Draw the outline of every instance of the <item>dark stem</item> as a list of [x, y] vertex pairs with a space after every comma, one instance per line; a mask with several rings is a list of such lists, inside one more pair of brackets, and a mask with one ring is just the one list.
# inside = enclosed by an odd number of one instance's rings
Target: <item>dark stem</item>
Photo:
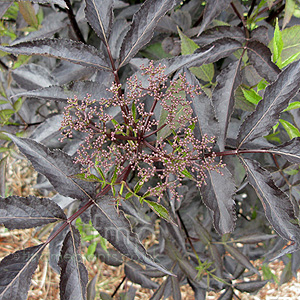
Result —
[[143, 138], [147, 138], [151, 136], [159, 131], [164, 128], [167, 124], [164, 124], [162, 125], [155, 130], [143, 136]]
[[[214, 154], [218, 157], [222, 156], [235, 155], [249, 153], [270, 153], [270, 151], [266, 149], [247, 149], [243, 150], [235, 149], [236, 150], [231, 150], [219, 152], [217, 152]], [[205, 157], [208, 157], [212, 155], [211, 153], [207, 154], [206, 153]]]
[[183, 229], [186, 235], [188, 241], [190, 245], [192, 250], [196, 256], [197, 258], [198, 256], [198, 255], [194, 247], [190, 237], [187, 229], [183, 221], [179, 212], [178, 210], [176, 213], [179, 219]]
[[248, 12], [247, 16], [250, 17], [251, 14], [255, 6], [256, 2], [256, 0], [252, 0], [251, 6]]
[[64, 0], [67, 6], [67, 11], [68, 17], [70, 21], [72, 27], [79, 41], [82, 41], [80, 42], [85, 43], [85, 41], [80, 29], [77, 22], [71, 5], [70, 0]]
[[[91, 198], [88, 202], [75, 213], [66, 220], [65, 222], [53, 235], [49, 236], [45, 244], [48, 244], [53, 240], [68, 226], [79, 216], [91, 206], [95, 203], [94, 199]], [[116, 183], [120, 183], [122, 180], [126, 180], [129, 174], [128, 169], [128, 168], [132, 169], [128, 165], [118, 177], [116, 181]], [[106, 185], [96, 196], [96, 199], [107, 194], [109, 191], [111, 187], [110, 185]]]
[[249, 38], [249, 32], [247, 28], [247, 24], [246, 23], [243, 15], [241, 15], [235, 6], [233, 2], [231, 2], [231, 6], [233, 9], [235, 13], [241, 21], [243, 25], [246, 37], [247, 38]]
[[[259, 12], [258, 12], [257, 16], [264, 13], [265, 12], [269, 10], [269, 7], [267, 7], [263, 9]], [[279, 0], [275, 1], [272, 5], [272, 7], [277, 5], [278, 4], [282, 2], [282, 0]]]
[[0, 64], [3, 68], [4, 69], [7, 71], [8, 70], [9, 70], [8, 66], [3, 62], [1, 61], [3, 60], [0, 60]]
[[276, 154], [271, 154], [272, 156], [272, 158], [275, 164], [278, 169], [279, 172], [285, 181], [286, 183], [289, 187], [290, 189], [291, 185], [290, 183], [284, 174], [280, 166], [279, 165], [279, 164], [275, 155]]
[[266, 20], [266, 22], [270, 23], [273, 19], [277, 17], [284, 9], [285, 8], [285, 4], [282, 4], [278, 9], [272, 12]]
[[117, 286], [115, 290], [111, 296], [113, 298], [116, 294], [118, 290], [119, 290], [121, 286], [124, 282], [126, 278], [126, 276], [124, 276], [122, 280], [118, 286]]

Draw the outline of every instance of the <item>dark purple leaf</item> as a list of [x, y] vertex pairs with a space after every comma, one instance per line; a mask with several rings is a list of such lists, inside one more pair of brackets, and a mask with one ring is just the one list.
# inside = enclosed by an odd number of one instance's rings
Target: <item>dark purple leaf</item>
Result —
[[35, 40], [33, 41], [20, 43], [13, 46], [0, 46], [0, 50], [10, 53], [14, 54], [33, 55], [40, 55], [44, 56], [53, 57], [65, 60], [88, 67], [110, 71], [110, 69], [105, 60], [102, 54], [95, 48], [91, 46], [78, 42], [72, 40], [60, 39], [43, 39], [39, 40]]
[[27, 299], [28, 290], [31, 282], [31, 278], [34, 272], [37, 267], [39, 259], [46, 245], [41, 243], [40, 245], [27, 248], [23, 250], [18, 251], [3, 258], [0, 264], [0, 300], [14, 299], [23, 300]]
[[60, 133], [61, 123], [63, 120], [63, 115], [55, 115], [47, 119], [41, 124], [37, 126], [31, 135], [30, 138], [35, 140], [37, 142], [41, 142], [48, 139], [51, 139], [51, 137], [56, 135]]
[[256, 138], [266, 135], [269, 131], [278, 121], [280, 113], [287, 107], [289, 102], [298, 92], [300, 85], [300, 60], [292, 63], [279, 75], [277, 80], [266, 88], [263, 99], [259, 102], [255, 111], [245, 119], [240, 128], [238, 139], [239, 148], [244, 144], [252, 141]]
[[243, 266], [259, 275], [261, 275], [260, 274], [257, 269], [253, 266], [249, 259], [235, 247], [232, 246], [228, 244], [224, 244], [225, 248], [231, 255], [237, 261]]
[[183, 299], [181, 297], [180, 285], [179, 281], [177, 277], [171, 276], [173, 277], [170, 277], [171, 282], [172, 294], [173, 300], [179, 300]]
[[261, 43], [265, 44], [267, 46], [269, 42], [268, 32], [268, 28], [264, 26], [260, 26], [251, 31], [251, 35], [250, 39], [253, 40], [259, 41]]
[[55, 33], [69, 25], [69, 21], [65, 13], [56, 11], [48, 15], [46, 15], [42, 22], [41, 27], [39, 30], [33, 31], [24, 36], [24, 35], [12, 41], [11, 45], [14, 45], [23, 42], [31, 41], [37, 39], [48, 38], [52, 37]]
[[[49, 261], [50, 265], [55, 272], [59, 274], [61, 270], [58, 264], [60, 258], [60, 254], [63, 243], [64, 240], [69, 231], [69, 226], [68, 226], [53, 239], [49, 244], [49, 253], [50, 251], [49, 257]], [[63, 224], [64, 223], [58, 223], [53, 229], [50, 235], [51, 236], [56, 233]]]
[[269, 282], [269, 280], [259, 280], [255, 281], [241, 282], [234, 284], [234, 288], [235, 288], [243, 292], [251, 293], [256, 292], [259, 290]]
[[[66, 8], [66, 2], [65, 4], [64, 0], [31, 0], [29, 1], [33, 3], [46, 4], [54, 4], [52, 5], [56, 4], [62, 6], [60, 7]], [[22, 0], [17, 0], [20, 1]]]
[[235, 210], [233, 196], [235, 192], [235, 186], [233, 178], [231, 174], [226, 167], [221, 170], [222, 174], [218, 173], [215, 171], [206, 171], [207, 178], [206, 179], [206, 184], [202, 184], [200, 189], [203, 201], [206, 206], [211, 210], [213, 214], [214, 226], [218, 233], [221, 234], [232, 232], [234, 228], [236, 218], [235, 214]]
[[0, 197], [5, 197], [6, 193], [6, 177], [5, 179], [7, 161], [7, 157], [3, 157], [2, 159], [0, 155], [0, 162]]
[[[193, 110], [193, 117], [197, 117], [197, 122], [194, 131], [196, 137], [200, 140], [203, 135], [206, 134], [210, 137], [217, 136], [219, 135], [219, 127], [218, 122], [215, 116], [215, 112], [211, 100], [205, 94], [203, 91], [200, 95], [195, 95], [192, 99], [188, 94], [188, 100], [192, 102], [191, 106]], [[188, 82], [192, 85], [196, 86], [200, 86], [199, 82], [193, 74], [189, 70], [185, 70], [187, 82]]]
[[108, 40], [113, 21], [113, 1], [109, 0], [104, 0], [100, 1], [96, 0], [85, 0], [86, 4], [85, 13], [86, 18], [91, 26], [99, 37], [104, 41], [107, 46], [108, 44]]
[[134, 14], [131, 27], [127, 33], [123, 41], [120, 54], [120, 68], [127, 62], [145, 45], [149, 42], [153, 35], [155, 27], [160, 19], [171, 9], [175, 6], [177, 0], [146, 0], [142, 5], [140, 9]]
[[204, 12], [203, 18], [200, 29], [198, 35], [200, 35], [207, 26], [208, 25], [213, 21], [213, 19], [217, 17], [222, 11], [226, 10], [229, 5], [231, 1], [231, 0], [210, 0], [206, 1], [206, 4]]
[[163, 296], [164, 295], [167, 283], [170, 279], [169, 278], [171, 277], [167, 277], [167, 279], [163, 281], [163, 282], [155, 292], [150, 299], [151, 300], [160, 300]]
[[280, 69], [272, 62], [271, 57], [271, 52], [269, 48], [263, 44], [257, 41], [251, 41], [247, 43], [247, 47], [248, 51], [247, 51], [249, 59], [260, 76], [261, 76], [266, 79], [270, 83], [276, 80], [277, 77], [280, 72]]
[[94, 300], [96, 296], [96, 283], [97, 285], [98, 274], [96, 274], [89, 282], [87, 288], [87, 300]]
[[32, 90], [50, 86], [55, 85], [58, 83], [56, 81], [47, 69], [39, 65], [31, 64], [26, 64], [28, 65], [23, 65], [16, 69], [12, 71], [12, 76], [13, 78], [17, 83], [20, 87], [26, 90]]
[[91, 199], [95, 191], [93, 183], [70, 177], [81, 172], [81, 168], [79, 164], [75, 164], [71, 156], [59, 150], [50, 151], [50, 150], [41, 144], [36, 142], [33, 140], [25, 138], [20, 138], [10, 135], [8, 135], [32, 164], [36, 171], [47, 177], [47, 178], [53, 186], [61, 195], [81, 200]]
[[266, 217], [273, 227], [276, 232], [284, 239], [296, 242], [299, 246], [300, 236], [300, 228], [296, 217], [295, 216], [294, 209], [292, 203], [286, 194], [283, 192], [275, 185], [270, 173], [265, 169], [261, 167], [257, 161], [252, 160], [241, 157], [240, 158], [246, 169], [249, 181], [255, 190], [261, 201], [264, 208]]
[[159, 287], [159, 285], [155, 282], [154, 282], [149, 278], [142, 273], [143, 269], [142, 267], [133, 262], [130, 262], [130, 261], [125, 264], [124, 271], [127, 278], [134, 283], [141, 285], [141, 287], [151, 289], [155, 289]]
[[232, 287], [228, 287], [225, 291], [217, 300], [232, 300], [233, 295], [233, 291]]
[[124, 255], [131, 259], [147, 265], [151, 266], [164, 272], [167, 274], [171, 275], [173, 274], [166, 270], [161, 266], [153, 261], [153, 259], [149, 256], [139, 240], [137, 235], [131, 231], [131, 227], [129, 222], [122, 212], [118, 213], [113, 203], [114, 199], [108, 196], [107, 197], [103, 197], [97, 200], [95, 204], [91, 209], [92, 219], [92, 224], [102, 237], [106, 238], [114, 247]]
[[195, 43], [196, 43], [201, 47], [212, 43], [219, 39], [225, 38], [229, 38], [234, 39], [240, 42], [244, 42], [246, 38], [245, 39], [245, 34], [243, 30], [239, 27], [233, 26], [217, 26], [204, 31], [197, 39], [193, 39]]
[[2, 18], [4, 14], [5, 14], [7, 10], [13, 3], [14, 2], [6, 2], [4, 3], [0, 3], [0, 18]]
[[118, 19], [114, 22], [111, 34], [109, 40], [109, 44], [112, 55], [112, 57], [116, 59], [119, 57], [121, 46], [125, 36], [128, 31], [130, 27], [130, 24], [125, 20], [127, 19]]
[[200, 241], [206, 246], [207, 246], [212, 243], [212, 238], [210, 234], [204, 226], [203, 226], [201, 221], [197, 218], [194, 221], [192, 218], [192, 220], [194, 224], [194, 229]]
[[273, 238], [278, 236], [274, 234], [273, 234], [255, 233], [253, 234], [245, 235], [241, 237], [235, 238], [234, 241], [236, 243], [251, 244], [255, 244], [272, 239]]
[[216, 275], [219, 277], [223, 277], [223, 263], [222, 258], [218, 249], [216, 245], [215, 244], [211, 244], [208, 246], [209, 254], [209, 255], [214, 264], [214, 266], [216, 269]]
[[64, 240], [61, 252], [61, 256], [59, 261], [59, 265], [61, 269], [60, 286], [60, 299], [63, 300], [86, 300], [86, 295], [87, 293], [86, 288], [88, 281], [88, 273], [82, 261], [80, 249], [80, 235], [79, 231], [75, 228], [71, 227], [69, 232]]
[[289, 161], [293, 163], [300, 164], [300, 138], [298, 137], [295, 138], [279, 146], [272, 148], [268, 149], [267, 151], [271, 153], [279, 155], [283, 157]]
[[[220, 59], [229, 55], [242, 47], [241, 43], [233, 39], [227, 38], [223, 38], [215, 42], [204, 47], [198, 49], [191, 55], [183, 55], [175, 57], [168, 59], [163, 59], [155, 62], [155, 66], [159, 64], [166, 67], [165, 74], [169, 74], [173, 73], [179, 69], [186, 67], [200, 66], [204, 64], [212, 63]], [[149, 62], [149, 60], [145, 59], [136, 58], [131, 60], [130, 64], [138, 69], [143, 64], [146, 66]]]
[[218, 83], [213, 92], [212, 97], [212, 101], [215, 109], [216, 115], [220, 125], [220, 132], [219, 136], [217, 140], [220, 150], [223, 151], [225, 147], [228, 126], [232, 114], [234, 109], [234, 96], [236, 88], [240, 85], [241, 81], [241, 74], [240, 69], [241, 63], [241, 59], [232, 63], [221, 72], [217, 77], [216, 81]]
[[61, 86], [51, 86], [43, 88], [36, 90], [24, 92], [14, 95], [14, 97], [24, 96], [29, 97], [35, 97], [47, 100], [61, 101], [67, 103], [67, 99], [76, 96], [80, 100], [88, 96], [87, 94], [91, 95], [91, 99], [109, 98], [113, 95], [105, 89], [107, 88], [98, 82], [86, 81], [78, 81], [76, 82], [72, 82], [68, 84]]
[[194, 292], [194, 300], [201, 300], [205, 299], [206, 295], [206, 290], [200, 287], [199, 286], [197, 283], [189, 279], [187, 279], [187, 280], [189, 284], [192, 288]]
[[47, 198], [38, 198], [34, 196], [23, 197], [15, 196], [10, 196], [6, 198], [0, 198], [0, 224], [3, 224], [6, 228], [11, 229], [20, 229], [31, 228], [40, 226], [55, 222], [60, 221], [66, 220], [66, 217], [62, 209], [54, 202]]
[[242, 44], [238, 41], [234, 39], [230, 38], [221, 38], [206, 46], [199, 48], [195, 50], [194, 54], [207, 52], [205, 51], [212, 48], [211, 52], [202, 57], [198, 62], [193, 64], [193, 66], [200, 66], [204, 64], [207, 64], [215, 62], [222, 58], [229, 56], [231, 54], [242, 47]]
[[100, 244], [98, 244], [95, 251], [95, 256], [103, 262], [108, 265], [115, 266], [119, 266], [123, 264], [123, 259], [121, 253], [113, 249], [107, 249], [107, 251], [106, 251], [102, 248]]

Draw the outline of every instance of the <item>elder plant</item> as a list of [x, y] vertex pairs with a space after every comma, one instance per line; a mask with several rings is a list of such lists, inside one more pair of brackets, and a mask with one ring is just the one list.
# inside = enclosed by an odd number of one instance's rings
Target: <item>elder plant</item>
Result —
[[[270, 24], [281, 10], [278, 2], [241, 4], [241, 14], [233, 1], [220, 1], [217, 7], [215, 1], [179, 3], [174, 0], [146, 0], [134, 13], [121, 1], [44, 1], [34, 1], [46, 13], [42, 24], [32, 3], [20, 4], [20, 12], [32, 32], [25, 36], [20, 29], [18, 39], [12, 42], [10, 32], [6, 31], [5, 41], [12, 46], [1, 45], [0, 50], [7, 54], [0, 62], [7, 74], [7, 95], [1, 90], [5, 105], [13, 107], [1, 110], [2, 129], [32, 164], [36, 171], [45, 176], [49, 182], [39, 177], [39, 185], [54, 188], [58, 195], [51, 198], [4, 196], [0, 199], [0, 221], [7, 229], [22, 229], [50, 225], [53, 231], [44, 243], [15, 252], [0, 262], [0, 299], [26, 299], [31, 279], [44, 249], [49, 245], [51, 267], [60, 275], [60, 299], [93, 299], [90, 292], [93, 280], [88, 283], [88, 274], [80, 254], [82, 241], [75, 223], [76, 218], [92, 227], [115, 248], [106, 251], [98, 244], [94, 253], [101, 261], [114, 266], [124, 265], [124, 272], [127, 279], [144, 287], [155, 290], [150, 299], [168, 298], [181, 299], [180, 286], [188, 284], [192, 287], [196, 299], [204, 299], [208, 290], [223, 291], [219, 299], [235, 299], [236, 291], [255, 292], [270, 280], [267, 262], [280, 256], [286, 264], [286, 275], [297, 271], [297, 265], [290, 262], [299, 259], [300, 243], [298, 177], [300, 142], [296, 124], [291, 124], [291, 115], [298, 122], [297, 114], [288, 113], [300, 103], [288, 103], [299, 93], [300, 79], [298, 53], [284, 54], [282, 33], [276, 21], [273, 42], [267, 45], [267, 28], [257, 24], [261, 14], [267, 13]], [[142, 243], [156, 227], [155, 243], [146, 250]], [[207, 27], [222, 12], [222, 17], [230, 26]], [[13, 133], [24, 128], [35, 128], [28, 138], [22, 138]], [[260, 272], [250, 261], [258, 258], [266, 260]], [[0, 8], [6, 18], [13, 14], [7, 10], [12, 4], [4, 4]], [[112, 299], [117, 290], [111, 295], [101, 292], [101, 299]], [[27, 63], [23, 56], [34, 56], [34, 63]], [[182, 48], [176, 54], [175, 35]], [[79, 18], [84, 10], [88, 24]], [[151, 278], [164, 277], [160, 285]], [[291, 16], [284, 13], [284, 27]], [[132, 298], [135, 291], [131, 289], [125, 295]], [[288, 134], [277, 131], [281, 124]], [[257, 274], [257, 280], [246, 278]], [[49, 38], [54, 32], [59, 38]], [[56, 59], [49, 62], [48, 56]], [[130, 259], [125, 261], [121, 254]]]
[[[181, 196], [175, 189], [181, 186], [181, 181], [187, 177], [195, 182], [199, 188], [205, 182], [206, 170], [217, 170], [224, 165], [220, 162], [214, 163], [215, 154], [211, 153], [214, 137], [210, 138], [205, 134], [200, 141], [194, 136], [193, 131], [196, 121], [192, 114], [191, 102], [186, 100], [186, 94], [192, 98], [201, 93], [199, 86], [193, 86], [189, 84], [184, 76], [180, 75], [178, 79], [168, 83], [168, 77], [164, 74], [165, 66], [154, 67], [151, 61], [148, 67], [141, 66], [141, 77], [147, 76], [147, 87], [143, 87], [142, 83], [136, 76], [128, 78], [126, 96], [122, 93], [120, 84], [114, 84], [110, 90], [112, 97], [108, 99], [91, 100], [89, 95], [80, 102], [77, 97], [68, 100], [62, 123], [64, 138], [72, 138], [74, 131], [83, 132], [86, 136], [83, 143], [78, 150], [75, 162], [82, 165], [82, 172], [88, 177], [96, 179], [92, 175], [93, 170], [99, 171], [97, 180], [103, 184], [110, 184], [114, 188], [116, 177], [127, 188], [126, 180], [131, 171], [136, 172], [139, 179], [134, 192], [129, 189], [126, 199], [134, 195], [150, 180], [157, 175], [159, 181], [156, 186], [149, 186], [141, 199], [153, 196], [158, 197], [158, 201], [168, 189], [177, 199]], [[123, 123], [119, 123], [105, 111], [111, 106], [120, 108]], [[154, 111], [158, 105], [166, 112], [167, 116], [164, 124], [160, 125], [158, 120], [154, 119]], [[156, 140], [150, 138], [158, 135], [165, 126], [172, 134], [166, 138], [160, 137]], [[146, 112], [144, 100], [147, 96], [147, 102], [153, 101], [150, 109]], [[111, 180], [104, 175], [112, 172]], [[108, 127], [110, 122], [113, 128]]]

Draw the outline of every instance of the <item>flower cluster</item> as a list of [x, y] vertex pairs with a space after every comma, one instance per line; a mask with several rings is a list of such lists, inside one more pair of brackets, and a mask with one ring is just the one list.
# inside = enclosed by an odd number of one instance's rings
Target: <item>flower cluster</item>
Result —
[[[176, 188], [181, 185], [181, 181], [187, 177], [196, 182], [199, 187], [205, 182], [206, 170], [218, 170], [223, 166], [221, 162], [215, 163], [215, 155], [211, 152], [214, 139], [204, 135], [200, 141], [194, 136], [193, 131], [196, 121], [192, 116], [193, 111], [186, 96], [194, 97], [195, 94], [200, 93], [199, 87], [192, 86], [186, 80], [184, 75], [179, 75], [178, 79], [169, 82], [164, 72], [165, 68], [159, 64], [156, 68], [152, 62], [147, 66], [141, 66], [140, 80], [137, 75], [128, 79], [125, 93], [122, 92], [120, 84], [114, 84], [111, 88], [112, 97], [108, 99], [91, 100], [89, 95], [80, 102], [76, 97], [68, 100], [68, 105], [65, 110], [62, 126], [62, 132], [65, 138], [72, 138], [74, 131], [85, 133], [85, 139], [77, 153], [76, 162], [80, 163], [85, 166], [83, 171], [89, 174], [97, 164], [106, 175], [112, 168], [117, 176], [122, 174], [123, 170], [129, 166], [131, 171], [136, 171], [142, 185], [155, 176], [159, 179], [157, 185], [148, 187], [147, 195], [160, 197], [168, 188], [177, 198]], [[119, 107], [124, 122], [118, 122], [106, 112], [110, 106]], [[160, 105], [160, 117], [155, 119], [155, 112]], [[145, 109], [147, 101], [151, 101], [148, 110]]]

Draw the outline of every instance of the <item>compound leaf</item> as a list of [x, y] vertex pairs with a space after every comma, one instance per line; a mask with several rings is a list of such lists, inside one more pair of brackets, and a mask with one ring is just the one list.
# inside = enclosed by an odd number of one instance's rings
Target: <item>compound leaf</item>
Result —
[[262, 43], [254, 40], [247, 43], [247, 47], [248, 51], [247, 52], [249, 59], [258, 73], [258, 74], [264, 78], [269, 82], [271, 82], [275, 81], [277, 77], [280, 72], [280, 70], [276, 65], [276, 64], [272, 62], [271, 57], [271, 52], [269, 48]]
[[[217, 120], [215, 114], [214, 108], [210, 99], [206, 96], [204, 92], [199, 95], [194, 95], [194, 97], [187, 96], [187, 100], [191, 102], [191, 106], [193, 110], [193, 117], [197, 117], [197, 123], [196, 121], [194, 132], [196, 137], [200, 140], [203, 135], [206, 134], [210, 137], [219, 136], [219, 125]], [[196, 78], [189, 70], [185, 70], [187, 82], [194, 86], [200, 85], [199, 81]]]
[[98, 82], [86, 81], [79, 81], [75, 82], [72, 82], [68, 84], [61, 86], [51, 86], [34, 90], [32, 90], [20, 93], [13, 96], [14, 97], [26, 96], [27, 97], [35, 97], [47, 100], [61, 101], [66, 103], [68, 98], [72, 98], [73, 99], [75, 95], [80, 100], [84, 99], [89, 94], [92, 99], [96, 99], [105, 98], [111, 97], [111, 93], [107, 92], [106, 87]]
[[280, 73], [277, 80], [266, 88], [263, 99], [259, 102], [255, 111], [245, 119], [240, 128], [238, 139], [239, 147], [250, 142], [256, 138], [266, 135], [272, 127], [278, 122], [280, 113], [287, 107], [289, 102], [298, 92], [300, 85], [300, 74], [299, 70], [300, 66], [300, 61], [296, 61], [288, 66], [285, 70]]
[[7, 229], [22, 229], [36, 227], [44, 225], [58, 221], [66, 220], [66, 217], [62, 209], [53, 201], [47, 198], [38, 198], [34, 196], [23, 197], [15, 196], [10, 196], [6, 198], [0, 198], [0, 223], [4, 225]]
[[73, 158], [66, 153], [60, 150], [55, 150], [51, 151], [46, 147], [39, 143], [31, 139], [24, 138], [20, 138], [7, 134], [13, 141], [32, 164], [36, 171], [47, 177], [47, 178], [53, 186], [57, 192], [64, 196], [82, 200], [90, 199], [95, 191], [94, 184], [82, 180], [71, 178], [71, 176], [80, 173], [81, 168], [79, 164], [74, 164]]
[[46, 245], [47, 244], [40, 244], [40, 245], [31, 247], [21, 250], [9, 255], [2, 260], [0, 264], [0, 300], [15, 299], [26, 300], [28, 291], [30, 284], [32, 275], [37, 267], [39, 259]]
[[212, 101], [215, 108], [216, 116], [219, 122], [220, 126], [220, 132], [219, 137], [217, 141], [221, 151], [224, 150], [227, 132], [228, 125], [232, 114], [234, 109], [234, 95], [236, 88], [240, 85], [241, 81], [240, 66], [241, 60], [232, 63], [219, 74], [216, 80], [218, 83], [212, 94]]
[[231, 246], [232, 245], [225, 244], [225, 248], [240, 264], [245, 267], [257, 274], [259, 275], [260, 274], [257, 269], [253, 266], [249, 259], [235, 247]]
[[251, 293], [256, 292], [259, 290], [269, 282], [269, 280], [255, 280], [257, 281], [240, 282], [235, 284], [234, 287], [235, 288], [243, 292]]
[[193, 39], [195, 43], [199, 45], [200, 46], [204, 46], [214, 42], [219, 39], [225, 38], [229, 38], [237, 40], [241, 42], [245, 42], [245, 34], [243, 30], [239, 27], [235, 26], [217, 26], [206, 30], [201, 34], [199, 38], [195, 39]]
[[213, 215], [214, 226], [218, 233], [221, 234], [227, 233], [233, 231], [235, 224], [235, 218], [236, 220], [233, 196], [235, 192], [235, 186], [232, 175], [226, 167], [221, 170], [222, 174], [215, 171], [206, 171], [207, 178], [206, 179], [206, 184], [202, 184], [200, 190], [202, 195], [202, 199], [205, 205], [212, 211]]
[[114, 198], [107, 196], [107, 197], [103, 197], [97, 200], [91, 210], [92, 219], [92, 223], [95, 229], [99, 232], [101, 236], [108, 240], [114, 247], [124, 255], [135, 261], [148, 265], [164, 272], [167, 274], [173, 275], [161, 266], [153, 261], [153, 259], [149, 256], [139, 240], [137, 235], [132, 232], [130, 224], [123, 212], [118, 212], [113, 204]]
[[143, 269], [142, 267], [130, 261], [125, 264], [124, 271], [128, 279], [134, 283], [138, 283], [140, 285], [145, 288], [152, 289], [156, 289], [159, 287], [158, 283], [152, 281], [152, 280], [142, 273]]
[[298, 137], [295, 138], [279, 146], [272, 148], [268, 149], [269, 152], [275, 154], [279, 155], [283, 157], [289, 161], [293, 163], [295, 163], [300, 164], [300, 138]]
[[287, 240], [296, 242], [299, 247], [300, 232], [300, 228], [298, 224], [298, 221], [295, 216], [293, 205], [287, 195], [276, 186], [269, 172], [265, 169], [261, 167], [257, 161], [252, 160], [241, 157], [240, 158], [246, 169], [249, 181], [255, 190], [261, 201], [265, 211], [266, 217], [277, 233], [283, 238]]
[[89, 23], [99, 37], [104, 40], [106, 45], [108, 45], [108, 39], [110, 31], [112, 26], [113, 20], [113, 2], [115, 1], [107, 0], [98, 1], [96, 0], [86, 0], [85, 15]]
[[231, 0], [216, 0], [218, 1], [212, 0], [210, 0], [206, 2], [206, 4], [204, 12], [203, 19], [198, 35], [199, 36], [210, 22], [222, 12], [222, 11], [227, 9], [231, 2]]
[[169, 10], [173, 8], [177, 1], [174, 0], [146, 0], [142, 5], [140, 9], [134, 14], [132, 24], [130, 29], [127, 33], [123, 41], [120, 54], [120, 67], [130, 60], [141, 48], [149, 42], [153, 35], [154, 30], [158, 22]]
[[72, 300], [74, 299], [83, 300], [87, 299], [86, 296], [87, 293], [86, 288], [88, 281], [88, 273], [82, 261], [80, 250], [80, 244], [81, 244], [79, 231], [75, 228], [71, 227], [69, 232], [64, 240], [61, 252], [61, 256], [59, 261], [59, 265], [61, 269], [60, 288], [60, 294], [61, 300]]
[[0, 46], [0, 50], [10, 53], [14, 54], [33, 55], [38, 55], [58, 58], [64, 60], [65, 60], [88, 67], [99, 69], [103, 69], [109, 71], [110, 69], [105, 60], [102, 54], [95, 48], [91, 46], [76, 41], [63, 39], [47, 39], [43, 39], [20, 43], [13, 46]]

